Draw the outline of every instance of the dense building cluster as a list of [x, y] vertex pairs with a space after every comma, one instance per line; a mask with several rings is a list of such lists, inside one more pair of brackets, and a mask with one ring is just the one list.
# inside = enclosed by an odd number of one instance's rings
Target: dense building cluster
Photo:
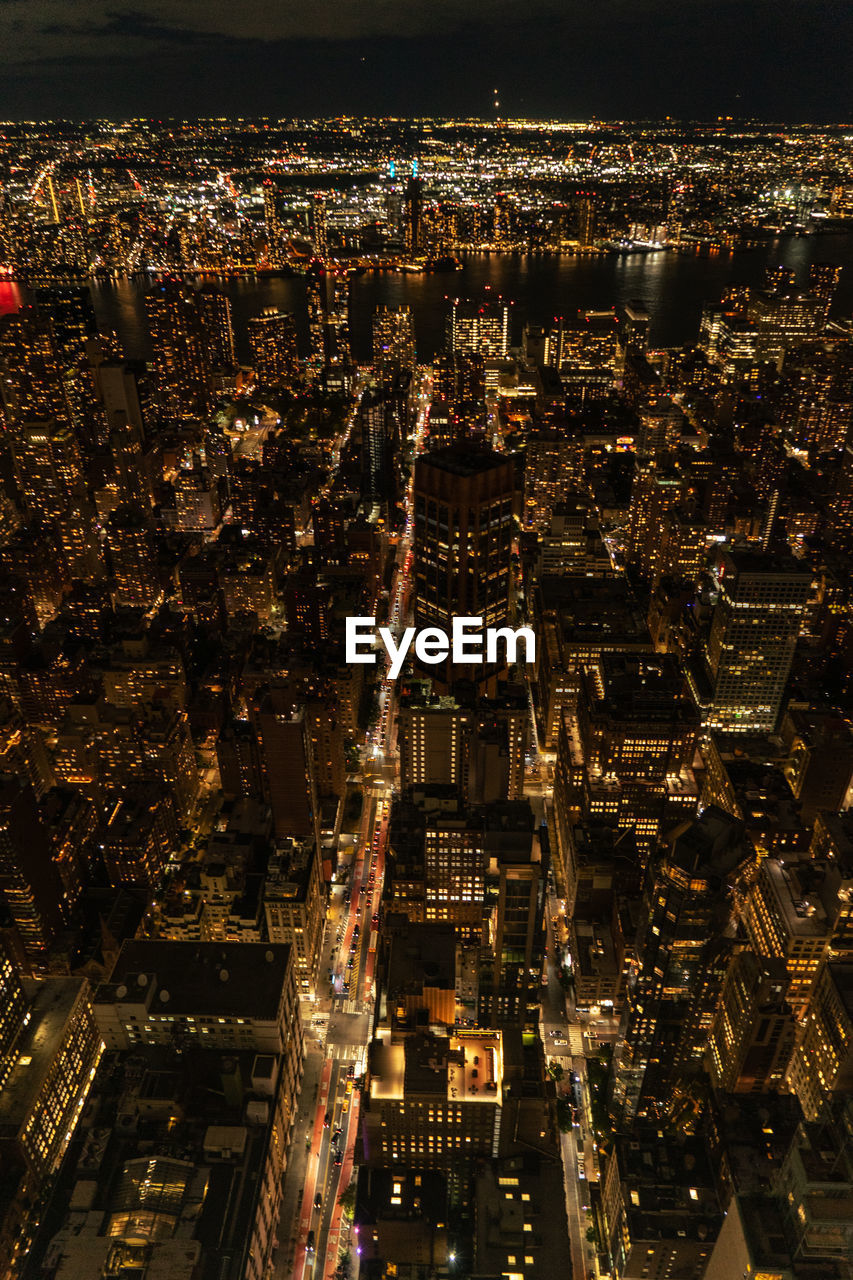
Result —
[[843, 127], [800, 126], [781, 131], [725, 118], [704, 127], [679, 122], [566, 124], [518, 121], [343, 120], [186, 120], [7, 125], [0, 146], [0, 260], [18, 279], [68, 281], [93, 273], [105, 279], [148, 271], [191, 270], [241, 274], [303, 266], [312, 258], [443, 266], [470, 250], [600, 252], [608, 246], [646, 250], [736, 247], [774, 232], [842, 223], [853, 215], [853, 170]]
[[[468, 250], [687, 246], [850, 217], [850, 152], [834, 132], [653, 128], [504, 126], [434, 125], [206, 122], [161, 128], [142, 123], [10, 128], [1, 142], [0, 252], [26, 293], [0, 320], [0, 1270], [5, 1280], [281, 1280], [298, 1277], [674, 1280], [850, 1280], [853, 1255], [853, 326], [836, 305], [840, 267], [816, 260], [799, 274], [774, 265], [759, 286], [733, 285], [705, 305], [692, 343], [656, 350], [644, 300], [522, 324], [518, 300], [460, 287], [443, 301], [445, 346], [425, 364], [408, 304], [374, 309], [370, 362], [355, 361], [351, 336], [352, 278], [369, 253], [424, 272]], [[364, 663], [346, 661], [346, 619], [371, 619], [397, 645], [411, 630], [448, 632], [461, 616], [497, 633], [486, 662], [412, 646], [396, 680], [380, 641]], [[88, 277], [141, 272], [149, 359], [129, 358], [119, 334], [98, 329]], [[214, 271], [299, 270], [305, 314], [262, 304], [236, 332], [229, 293]], [[425, 157], [401, 181], [381, 159], [405, 143]], [[532, 664], [511, 642], [522, 626], [536, 637]]]

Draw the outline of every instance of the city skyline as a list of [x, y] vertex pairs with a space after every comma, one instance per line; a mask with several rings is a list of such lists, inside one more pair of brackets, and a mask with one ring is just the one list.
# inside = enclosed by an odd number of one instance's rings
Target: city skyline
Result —
[[430, 119], [324, 118], [109, 119], [7, 124], [0, 135], [0, 1280], [853, 1280], [853, 138], [839, 125]]

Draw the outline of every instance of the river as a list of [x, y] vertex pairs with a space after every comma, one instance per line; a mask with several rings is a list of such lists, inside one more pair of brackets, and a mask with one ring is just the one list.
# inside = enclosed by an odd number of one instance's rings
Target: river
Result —
[[[853, 231], [806, 237], [781, 237], [749, 250], [703, 255], [673, 252], [593, 257], [541, 254], [467, 254], [462, 271], [429, 275], [369, 272], [354, 278], [351, 294], [350, 324], [354, 357], [359, 364], [369, 362], [371, 354], [371, 317], [375, 306], [407, 303], [413, 310], [419, 359], [430, 361], [443, 344], [447, 296], [481, 296], [486, 287], [514, 302], [513, 342], [520, 342], [523, 323], [546, 324], [556, 315], [587, 309], [621, 307], [633, 298], [644, 301], [651, 315], [651, 341], [654, 346], [682, 345], [695, 340], [703, 303], [717, 300], [726, 283], [761, 284], [766, 265], [782, 264], [796, 269], [800, 285], [805, 286], [810, 262], [830, 261], [843, 267], [833, 314], [849, 316], [853, 310]], [[221, 280], [230, 297], [239, 359], [248, 360], [246, 322], [268, 305], [296, 311], [303, 348], [307, 346], [307, 325], [302, 278], [267, 276]], [[99, 325], [118, 331], [130, 356], [141, 359], [150, 355], [140, 284], [128, 281], [94, 284], [92, 292]], [[0, 311], [12, 309], [22, 296], [13, 283], [0, 283]]]

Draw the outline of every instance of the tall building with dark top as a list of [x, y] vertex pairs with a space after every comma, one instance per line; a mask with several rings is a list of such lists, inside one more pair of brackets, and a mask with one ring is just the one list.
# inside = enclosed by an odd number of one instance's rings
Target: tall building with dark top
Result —
[[0, 782], [0, 890], [26, 952], [31, 960], [37, 960], [44, 955], [61, 925], [60, 906], [60, 886], [52, 863], [50, 838], [39, 814], [32, 788], [18, 779], [8, 778]]
[[[419, 627], [436, 626], [451, 634], [454, 616], [482, 617], [484, 628], [505, 626], [510, 615], [510, 574], [516, 488], [515, 470], [510, 458], [491, 451], [454, 447], [421, 455], [416, 462], [414, 481], [415, 567], [415, 621]], [[487, 672], [486, 666], [473, 668], [475, 674]], [[440, 675], [441, 667], [432, 667], [433, 674]]]
[[406, 251], [415, 255], [422, 247], [422, 181], [413, 172], [407, 183], [405, 191], [404, 216], [404, 234]]

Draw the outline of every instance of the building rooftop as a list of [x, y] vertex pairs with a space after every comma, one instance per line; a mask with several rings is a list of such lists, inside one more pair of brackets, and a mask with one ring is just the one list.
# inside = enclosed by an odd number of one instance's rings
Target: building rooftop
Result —
[[829, 934], [831, 927], [818, 893], [810, 891], [809, 864], [786, 863], [774, 858], [765, 858], [761, 865], [761, 878], [781, 916], [788, 936], [797, 936], [804, 939], [818, 939]]
[[419, 994], [426, 988], [456, 989], [456, 931], [453, 925], [441, 923], [412, 923], [401, 933], [392, 938], [386, 985], [389, 1004], [397, 996], [405, 994]]
[[462, 446], [450, 446], [446, 448], [419, 455], [416, 464], [416, 486], [418, 470], [422, 468], [440, 470], [457, 476], [468, 477], [507, 467], [510, 462], [508, 455], [496, 453], [488, 449], [466, 448]]
[[200, 1015], [239, 1016], [274, 1022], [277, 1017], [290, 959], [289, 944], [179, 942], [156, 940], [131, 940], [124, 943], [108, 983], [101, 983], [95, 994], [95, 1002], [101, 1004], [123, 1001], [133, 990], [144, 992], [153, 985], [150, 1006], [173, 1015]]
[[608, 715], [618, 720], [683, 722], [698, 725], [699, 715], [694, 703], [688, 697], [684, 678], [675, 654], [649, 655], [614, 651], [602, 654], [596, 679], [587, 674], [586, 683], [595, 716]]
[[73, 1149], [62, 1171], [55, 1201], [61, 1226], [46, 1247], [40, 1272], [62, 1280], [91, 1280], [109, 1258], [115, 1275], [141, 1275], [150, 1280], [240, 1280], [256, 1214], [260, 1178], [269, 1145], [271, 1111], [266, 1101], [277, 1080], [264, 1077], [257, 1092], [257, 1058], [251, 1053], [196, 1050], [180, 1059], [164, 1048], [135, 1049], [134, 1055], [98, 1074], [90, 1096], [93, 1140]]
[[723, 1218], [705, 1144], [701, 1137], [691, 1137], [679, 1140], [668, 1137], [654, 1125], [636, 1124], [630, 1138], [616, 1137], [612, 1158], [618, 1159], [622, 1185], [622, 1195], [628, 1217], [631, 1240], [635, 1241], [681, 1237], [710, 1242], [715, 1239]]
[[503, 1048], [501, 1032], [473, 1031], [461, 1031], [450, 1038], [450, 1051], [447, 1068], [447, 1101], [500, 1102], [502, 1097], [503, 1079]]

